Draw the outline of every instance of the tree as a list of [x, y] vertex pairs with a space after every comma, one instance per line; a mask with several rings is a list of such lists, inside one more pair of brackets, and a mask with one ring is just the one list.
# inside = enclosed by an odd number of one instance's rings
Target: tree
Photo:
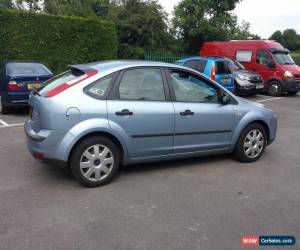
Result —
[[120, 46], [119, 47], [119, 57], [124, 58], [143, 58], [146, 51], [157, 51], [165, 49], [168, 49], [169, 45], [171, 42], [171, 38], [168, 32], [167, 16], [162, 7], [157, 1], [153, 0], [141, 1], [143, 0], [124, 0], [122, 3], [122, 9], [117, 17], [116, 23], [118, 32]]
[[[230, 39], [234, 37], [235, 33], [240, 32], [236, 16], [234, 16], [231, 12], [240, 1], [241, 0], [183, 0], [174, 8], [174, 16], [172, 20], [172, 29], [173, 33], [181, 42], [184, 49], [189, 53], [198, 53], [201, 45], [205, 41], [219, 40], [221, 41]], [[248, 31], [248, 26], [247, 29], [241, 31], [243, 32]]]
[[12, 0], [0, 0], [0, 9], [5, 8], [12, 8], [13, 6]]
[[292, 51], [300, 48], [300, 43], [299, 36], [294, 29], [286, 29], [283, 33], [283, 40], [282, 42], [285, 47]]
[[279, 42], [280, 43], [284, 42], [283, 41], [283, 35], [281, 31], [279, 30], [275, 31], [269, 38], [270, 40], [274, 40]]

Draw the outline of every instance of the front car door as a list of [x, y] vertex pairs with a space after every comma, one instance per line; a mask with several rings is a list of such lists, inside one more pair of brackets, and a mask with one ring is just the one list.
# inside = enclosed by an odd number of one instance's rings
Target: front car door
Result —
[[234, 109], [232, 104], [224, 105], [219, 102], [219, 95], [221, 90], [215, 85], [207, 79], [192, 72], [183, 70], [173, 69], [169, 69], [167, 72], [172, 98], [174, 100], [175, 116], [174, 149], [174, 153], [182, 153], [220, 149], [226, 149], [231, 143], [233, 129], [235, 117]]
[[269, 65], [271, 64], [269, 63], [275, 63], [273, 58], [268, 52], [263, 50], [260, 50], [256, 52], [256, 54], [255, 59], [257, 72], [262, 76], [265, 82], [266, 82], [274, 76], [276, 71], [275, 68], [271, 68]]
[[126, 140], [129, 158], [137, 158], [163, 155], [172, 153], [173, 145], [174, 121], [174, 108], [170, 98], [169, 92], [166, 81], [163, 76], [161, 69], [154, 67], [141, 67], [124, 70], [120, 73], [113, 90], [114, 96], [107, 101], [108, 119], [111, 127], [124, 135], [128, 139]]

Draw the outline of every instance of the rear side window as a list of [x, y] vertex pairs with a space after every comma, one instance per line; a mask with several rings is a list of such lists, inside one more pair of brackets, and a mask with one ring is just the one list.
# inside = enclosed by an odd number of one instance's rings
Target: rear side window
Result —
[[161, 101], [165, 100], [164, 87], [160, 69], [152, 68], [141, 68], [137, 69], [127, 70], [124, 74], [119, 87], [119, 95], [120, 99], [127, 100], [136, 100], [157, 101]]
[[205, 69], [207, 62], [207, 60], [198, 59], [196, 60], [190, 60], [183, 65], [187, 67], [188, 67], [197, 71], [201, 73], [203, 73]]
[[240, 62], [251, 62], [253, 52], [251, 51], [237, 51], [236, 54], [236, 60]]
[[108, 90], [113, 78], [113, 75], [109, 75], [96, 81], [92, 84], [87, 87], [84, 91], [88, 94], [92, 96], [97, 98], [101, 98], [105, 97], [108, 91]]
[[42, 95], [64, 84], [64, 83], [72, 81], [79, 77], [85, 74], [79, 71], [75, 71], [71, 70], [73, 71], [68, 71], [58, 75], [54, 77], [43, 83], [42, 87], [40, 89], [40, 94]]
[[217, 61], [216, 64], [216, 74], [231, 74], [230, 62], [226, 61]]
[[15, 62], [11, 62], [6, 64], [6, 70], [8, 75], [15, 76], [24, 76], [28, 75], [32, 76], [39, 75], [48, 75], [52, 74], [48, 68], [43, 65], [39, 63], [35, 63]]

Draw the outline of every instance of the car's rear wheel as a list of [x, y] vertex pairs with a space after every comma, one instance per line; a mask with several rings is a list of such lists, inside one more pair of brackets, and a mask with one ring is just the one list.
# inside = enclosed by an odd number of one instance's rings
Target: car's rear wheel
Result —
[[288, 95], [292, 96], [297, 94], [299, 92], [297, 91], [290, 91], [289, 90]]
[[260, 158], [264, 151], [267, 143], [267, 139], [266, 132], [263, 126], [259, 124], [255, 123], [253, 123], [244, 129], [240, 136], [236, 146], [234, 154], [239, 161], [244, 162], [254, 162], [258, 160]]
[[276, 81], [271, 81], [268, 86], [268, 93], [271, 97], [272, 96], [276, 97], [281, 96], [282, 92], [282, 88], [280, 82]]
[[71, 170], [75, 178], [83, 185], [89, 187], [98, 187], [107, 184], [114, 176], [117, 172], [119, 167], [120, 161], [120, 153], [119, 149], [116, 144], [107, 137], [99, 136], [94, 136], [84, 140], [78, 145], [76, 147], [72, 153], [70, 163]]

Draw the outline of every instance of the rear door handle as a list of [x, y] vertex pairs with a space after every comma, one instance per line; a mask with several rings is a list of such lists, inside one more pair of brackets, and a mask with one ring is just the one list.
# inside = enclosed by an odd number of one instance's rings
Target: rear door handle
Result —
[[186, 116], [195, 115], [193, 114], [195, 113], [190, 110], [186, 110], [182, 112], [180, 112], [181, 117], [182, 116]]
[[115, 112], [116, 115], [121, 116], [132, 116], [133, 114], [133, 112], [131, 112], [127, 109], [122, 109], [124, 110]]

